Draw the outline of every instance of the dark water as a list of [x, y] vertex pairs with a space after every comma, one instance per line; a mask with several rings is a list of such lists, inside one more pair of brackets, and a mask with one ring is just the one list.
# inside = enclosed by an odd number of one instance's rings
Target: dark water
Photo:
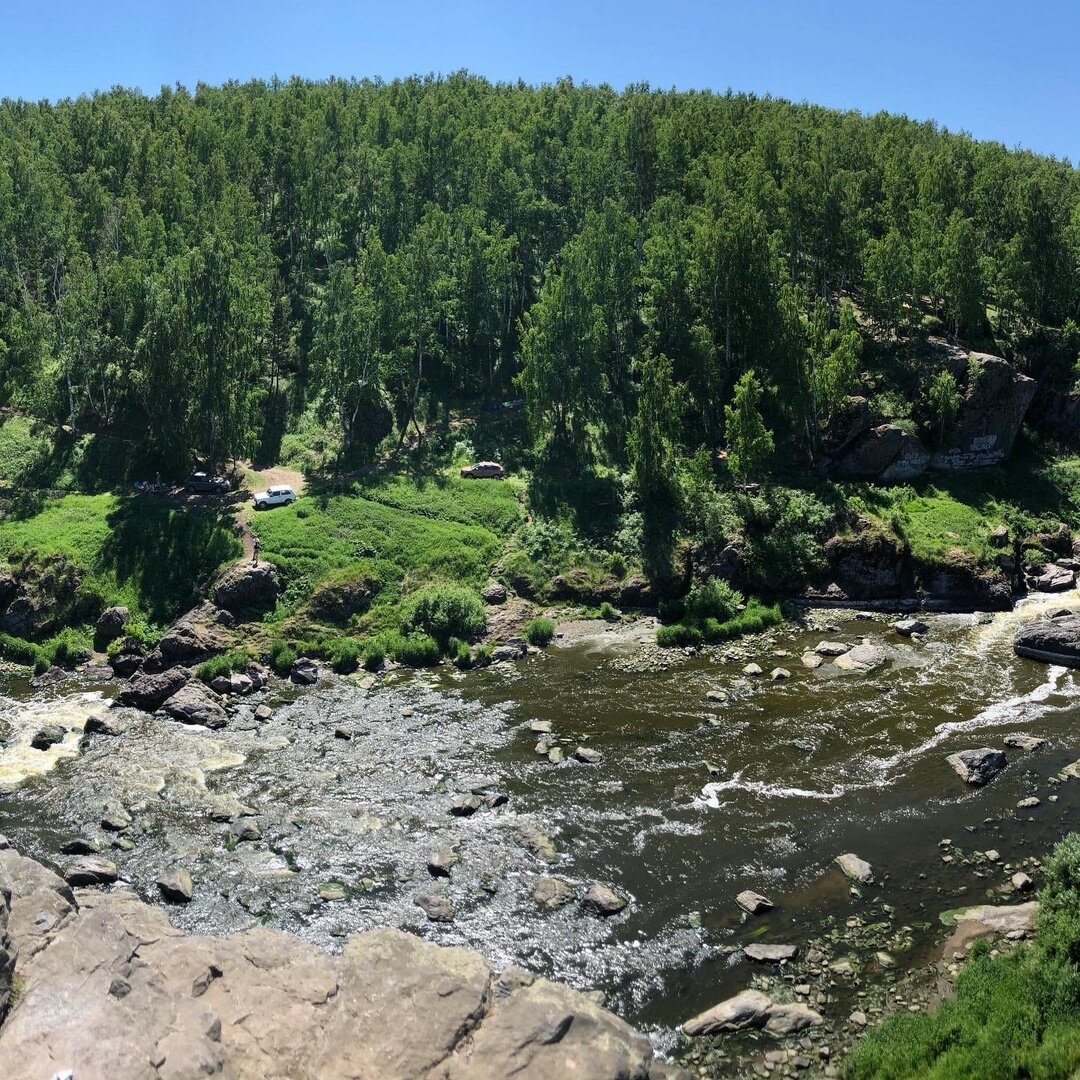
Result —
[[[272, 721], [258, 724], [245, 703], [224, 732], [206, 732], [124, 710], [132, 725], [121, 738], [94, 736], [80, 755], [74, 729], [54, 769], [17, 783], [32, 766], [54, 762], [27, 744], [45, 718], [78, 729], [111, 687], [32, 691], [12, 680], [0, 708], [8, 739], [0, 755], [0, 828], [26, 852], [63, 863], [58, 847], [76, 834], [112, 841], [97, 825], [105, 802], [118, 799], [133, 812], [132, 850], [112, 852], [128, 885], [155, 901], [154, 878], [169, 864], [187, 865], [196, 881], [196, 899], [171, 913], [187, 929], [219, 933], [264, 920], [334, 949], [348, 932], [383, 924], [401, 925], [440, 942], [472, 945], [498, 965], [512, 961], [583, 987], [601, 988], [628, 1020], [663, 1030], [749, 984], [747, 966], [732, 960], [729, 947], [752, 934], [799, 943], [818, 933], [824, 921], [890, 903], [912, 946], [899, 962], [922, 959], [940, 938], [939, 911], [983, 899], [1009, 878], [1004, 868], [977, 878], [970, 866], [943, 863], [937, 842], [946, 837], [966, 850], [996, 848], [1006, 861], [1042, 853], [1077, 821], [1077, 782], [1052, 786], [1048, 779], [1080, 755], [1080, 694], [1074, 673], [1012, 657], [1013, 629], [1060, 598], [1033, 601], [986, 624], [971, 616], [934, 616], [925, 642], [905, 642], [883, 622], [846, 621], [829, 630], [783, 630], [753, 655], [766, 671], [781, 663], [793, 676], [782, 683], [742, 676], [746, 656], [669, 656], [664, 668], [633, 645], [600, 638], [462, 678], [455, 673], [386, 681], [367, 691], [345, 681], [303, 694], [280, 688], [264, 698], [276, 707]], [[944, 761], [953, 750], [993, 745], [1014, 730], [1047, 737], [1050, 745], [1033, 755], [1009, 750], [1010, 768], [985, 789], [967, 790]], [[592, 881], [606, 882], [632, 899], [628, 911], [609, 921], [586, 915], [576, 904], [546, 912], [530, 896], [540, 873], [561, 875], [582, 891]], [[798, 655], [824, 638], [854, 642], [865, 636], [888, 647], [889, 663], [868, 675], [802, 667]], [[554, 764], [535, 751], [535, 720], [548, 720], [568, 752], [583, 740], [604, 754], [600, 765]], [[871, 861], [882, 883], [855, 899], [831, 860], [849, 850]], [[508, 794], [508, 804], [459, 819], [448, 813], [453, 796], [471, 789]], [[247, 806], [257, 813], [264, 841], [229, 847], [224, 819]], [[733, 897], [748, 886], [773, 898], [777, 910], [742, 926]], [[452, 924], [430, 924], [413, 899], [432, 889], [446, 893], [457, 910]], [[434, 882], [425, 867], [429, 853], [449, 845], [462, 856], [449, 881]], [[547, 866], [523, 842], [529, 828], [554, 839], [558, 862]], [[346, 886], [345, 900], [320, 900], [318, 887], [333, 880]], [[1017, 812], [1015, 802], [1035, 793], [1041, 806]], [[354, 729], [349, 741], [334, 736], [340, 724]]]

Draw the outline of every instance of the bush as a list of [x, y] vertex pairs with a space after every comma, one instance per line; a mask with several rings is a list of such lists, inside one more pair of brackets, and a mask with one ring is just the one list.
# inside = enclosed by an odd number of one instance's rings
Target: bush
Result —
[[484, 643], [477, 646], [473, 653], [472, 666], [477, 667], [488, 666], [491, 662], [493, 654], [493, 645]]
[[243, 670], [246, 666], [250, 658], [246, 648], [241, 647], [210, 659], [199, 665], [196, 669], [196, 676], [203, 682], [208, 684], [212, 682], [214, 678]]
[[448, 643], [447, 654], [455, 665], [462, 669], [467, 669], [471, 667], [473, 662], [472, 650], [467, 642], [464, 642], [457, 638], [451, 638]]
[[269, 662], [272, 669], [279, 675], [287, 675], [291, 670], [293, 664], [297, 658], [297, 653], [295, 649], [282, 639], [274, 639], [271, 643], [269, 654]]
[[727, 582], [718, 578], [711, 578], [704, 584], [691, 590], [685, 601], [685, 621], [696, 624], [710, 618], [724, 622], [734, 617], [743, 603], [744, 597]]
[[430, 635], [418, 632], [405, 635], [396, 635], [393, 651], [394, 659], [407, 666], [416, 667], [423, 667], [430, 666], [438, 662], [441, 652], [438, 642]]
[[331, 640], [326, 646], [326, 655], [334, 671], [340, 674], [349, 674], [356, 671], [360, 665], [362, 650], [360, 642], [353, 638], [345, 637], [340, 637]]
[[446, 651], [452, 638], [468, 641], [482, 633], [486, 624], [486, 615], [483, 602], [475, 591], [466, 587], [454, 585], [440, 585], [423, 588], [406, 601], [403, 611], [403, 628], [429, 636], [437, 642], [441, 650]]
[[658, 608], [658, 613], [660, 621], [665, 624], [681, 622], [686, 612], [686, 606], [683, 598], [677, 597], [675, 598], [664, 598], [659, 601]]
[[680, 623], [669, 624], [657, 628], [657, 641], [660, 646], [671, 647], [700, 646], [704, 639], [702, 631], [697, 627]]
[[373, 672], [381, 669], [385, 661], [386, 653], [384, 646], [378, 639], [372, 639], [364, 643], [362, 654], [362, 663], [365, 670]]
[[1063, 839], [1045, 864], [1045, 883], [1040, 893], [1039, 938], [1050, 955], [1066, 959], [1073, 964], [1080, 964], [1080, 834], [1073, 833]]
[[759, 632], [782, 621], [783, 616], [777, 605], [767, 606], [752, 598], [746, 605], [744, 610], [725, 620], [709, 617], [693, 622], [688, 613], [682, 622], [661, 626], [657, 632], [657, 643], [662, 646], [695, 646], [705, 643], [713, 644], [733, 639], [746, 634]]
[[547, 646], [554, 637], [555, 625], [551, 619], [546, 617], [538, 617], [529, 621], [524, 628], [524, 635], [527, 641], [534, 646], [541, 647]]
[[599, 614], [602, 619], [611, 622], [619, 621], [620, 614], [613, 604], [604, 600], [599, 609]]

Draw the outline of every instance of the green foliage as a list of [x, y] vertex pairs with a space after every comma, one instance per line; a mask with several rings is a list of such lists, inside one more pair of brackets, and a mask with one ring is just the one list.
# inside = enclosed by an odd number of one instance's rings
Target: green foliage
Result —
[[598, 614], [600, 618], [610, 622], [618, 621], [620, 617], [618, 609], [608, 601], [601, 602]]
[[412, 667], [427, 667], [437, 663], [442, 652], [437, 641], [426, 633], [416, 632], [405, 635], [392, 632], [384, 637], [384, 646], [388, 654], [401, 664]]
[[684, 612], [683, 618], [688, 622], [695, 624], [703, 623], [707, 618], [725, 622], [734, 617], [743, 603], [743, 596], [726, 581], [716, 578], [711, 578], [702, 585], [691, 589], [683, 604]]
[[214, 657], [197, 666], [195, 673], [198, 678], [205, 683], [209, 684], [217, 677], [245, 670], [250, 658], [248, 650], [244, 647], [240, 647]]
[[1044, 866], [1045, 881], [1040, 892], [1040, 905], [1038, 926], [1039, 938], [1050, 955], [1069, 962], [1073, 966], [1080, 964], [1080, 834], [1074, 833], [1061, 840]]
[[275, 638], [270, 645], [268, 658], [271, 668], [279, 675], [283, 676], [288, 675], [298, 656], [297, 650], [281, 638]]
[[374, 672], [381, 669], [386, 659], [386, 651], [382, 642], [376, 639], [365, 642], [361, 654], [362, 664], [365, 670]]
[[548, 617], [535, 617], [525, 624], [524, 635], [527, 641], [534, 646], [541, 647], [547, 646], [553, 640], [555, 629], [555, 623]]
[[767, 606], [752, 598], [745, 605], [744, 609], [726, 618], [707, 616], [695, 618], [685, 614], [682, 621], [660, 626], [657, 631], [657, 643], [662, 646], [697, 646], [724, 642], [747, 634], [760, 632], [781, 622], [783, 617], [778, 605]]
[[947, 369], [943, 369], [930, 380], [925, 391], [927, 416], [934, 446], [944, 448], [954, 423], [963, 399], [954, 376]]
[[357, 670], [360, 665], [363, 654], [363, 648], [360, 641], [354, 638], [344, 637], [339, 637], [333, 639], [324, 645], [325, 656], [330, 663], [333, 670], [339, 674], [349, 674]]
[[484, 603], [475, 591], [462, 586], [452, 585], [427, 586], [411, 596], [403, 605], [402, 624], [407, 631], [419, 631], [435, 639], [443, 650], [447, 649], [451, 638], [467, 641], [480, 635], [486, 624]]
[[760, 404], [762, 392], [761, 384], [754, 373], [746, 372], [735, 385], [732, 404], [725, 407], [725, 429], [728, 451], [728, 463], [733, 475], [742, 481], [760, 478], [774, 449], [774, 438], [761, 419]]

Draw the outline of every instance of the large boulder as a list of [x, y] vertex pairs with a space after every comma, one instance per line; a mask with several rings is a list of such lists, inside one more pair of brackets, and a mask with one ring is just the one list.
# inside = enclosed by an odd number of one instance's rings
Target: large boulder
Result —
[[211, 728], [223, 728], [227, 722], [227, 715], [218, 696], [200, 682], [191, 680], [165, 701], [164, 707], [169, 716], [183, 723]]
[[830, 578], [844, 596], [860, 600], [897, 599], [914, 590], [909, 561], [895, 540], [876, 530], [864, 528], [850, 535], [836, 536], [826, 542], [824, 552]]
[[324, 584], [315, 591], [307, 605], [308, 611], [315, 620], [341, 625], [347, 625], [352, 618], [367, 612], [380, 587], [379, 579], [369, 574], [359, 574]]
[[222, 575], [214, 588], [214, 601], [216, 605], [234, 614], [250, 611], [266, 611], [276, 604], [279, 589], [278, 576], [273, 566], [264, 562], [254, 565], [245, 562], [232, 565]]
[[[227, 612], [208, 603], [203, 603], [177, 620], [159, 641], [156, 649], [144, 666], [149, 670], [160, 670], [177, 665], [195, 665], [215, 655], [228, 651], [236, 644], [236, 636], [226, 624], [232, 621]], [[221, 619], [222, 614], [227, 616], [224, 625]]]
[[105, 642], [111, 642], [123, 634], [130, 615], [129, 608], [122, 606], [112, 606], [104, 610], [96, 622], [95, 629], [96, 637]]
[[1073, 667], [1080, 667], [1080, 615], [1068, 614], [1060, 617], [1034, 620], [1021, 627], [1014, 637], [1014, 651], [1018, 655], [1050, 663]]
[[[77, 1075], [115, 1080], [220, 1075], [245, 1080], [274, 1076], [311, 1080], [338, 1078], [485, 1080], [514, 1076], [526, 1080], [570, 1076], [646, 1080], [672, 1074], [655, 1058], [649, 1040], [580, 993], [519, 971], [496, 979], [482, 955], [464, 948], [444, 948], [396, 930], [376, 930], [351, 938], [340, 956], [331, 956], [290, 935], [259, 926], [224, 938], [185, 935], [171, 925], [163, 909], [149, 906], [130, 893], [81, 893], [79, 911], [54, 930], [45, 949], [17, 961], [23, 990], [0, 1032], [0, 1076], [50, 1076], [78, 1065]], [[12, 917], [24, 908], [16, 899]]]
[[830, 476], [837, 479], [870, 481], [884, 483], [905, 482], [924, 473], [931, 461], [931, 456], [917, 436], [897, 425], [885, 423], [872, 428], [862, 434], [828, 462], [827, 468]]
[[122, 704], [148, 711], [154, 711], [170, 698], [190, 680], [190, 673], [186, 668], [175, 667], [163, 672], [152, 674], [143, 673], [135, 675], [119, 694], [119, 699]]
[[963, 780], [971, 786], [983, 786], [996, 777], [1008, 764], [1004, 752], [990, 748], [978, 748], [959, 752], [949, 755], [946, 760]]
[[761, 991], [747, 990], [724, 1001], [684, 1023], [681, 1030], [688, 1036], [712, 1035], [717, 1033], [762, 1028], [775, 1035], [788, 1035], [822, 1023], [823, 1016], [807, 1006], [799, 1003], [777, 1004]]
[[963, 399], [946, 447], [934, 454], [930, 462], [935, 469], [964, 470], [996, 465], [1008, 458], [1020, 427], [1037, 390], [1037, 381], [1019, 373], [1004, 358], [982, 353], [958, 356], [954, 350], [950, 352], [948, 367], [958, 370], [965, 387]]

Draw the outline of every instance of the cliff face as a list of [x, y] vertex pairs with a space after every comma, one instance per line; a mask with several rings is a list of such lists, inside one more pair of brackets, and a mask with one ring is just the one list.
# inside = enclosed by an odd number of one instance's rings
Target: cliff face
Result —
[[[47, 868], [8, 849], [0, 852], [0, 1012], [8, 1011], [0, 1032], [0, 1077], [42, 1077], [73, 1068], [77, 1080], [171, 1080], [218, 1075], [243, 1080], [435, 1079], [574, 1076], [651, 1079], [681, 1075], [655, 1059], [648, 1039], [580, 993], [511, 967], [496, 976], [480, 954], [464, 948], [443, 948], [396, 930], [377, 930], [351, 938], [341, 956], [330, 956], [290, 935], [258, 927], [226, 938], [188, 936], [172, 926], [163, 910], [146, 904], [132, 893], [73, 890]], [[9, 1008], [12, 967], [21, 990]]]

